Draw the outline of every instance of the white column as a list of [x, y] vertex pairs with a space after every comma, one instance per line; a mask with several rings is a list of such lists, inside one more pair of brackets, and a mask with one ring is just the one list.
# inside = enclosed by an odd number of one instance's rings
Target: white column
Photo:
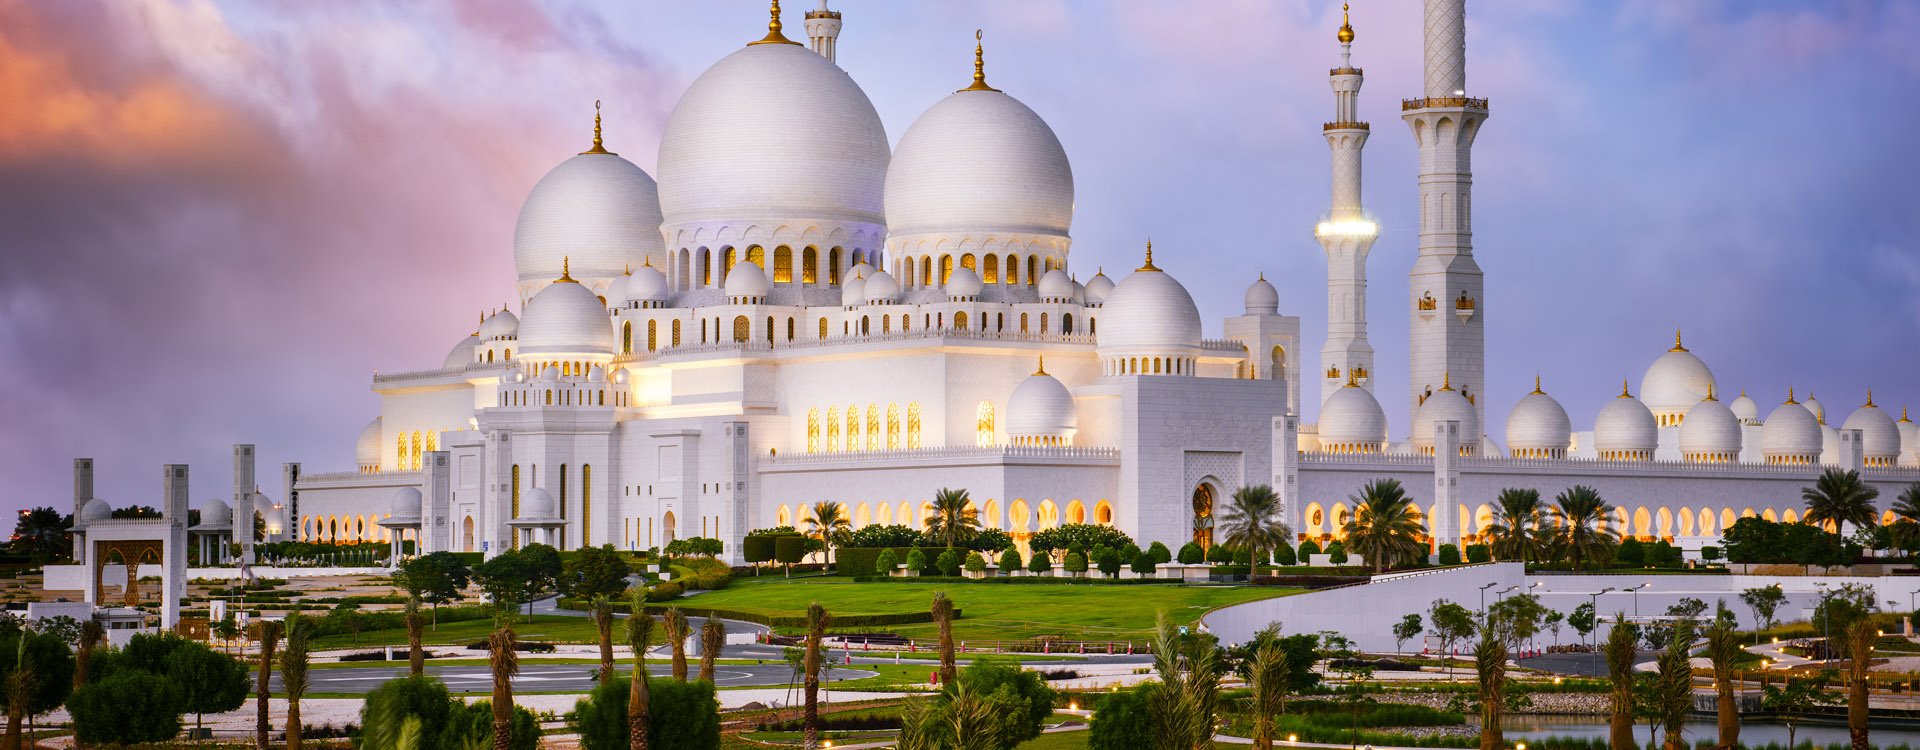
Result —
[[1298, 438], [1299, 418], [1296, 414], [1273, 417], [1273, 428], [1271, 448], [1272, 454], [1271, 464], [1273, 473], [1272, 486], [1281, 500], [1281, 518], [1288, 528], [1297, 532], [1303, 528], [1300, 513], [1298, 474]]
[[1458, 505], [1458, 482], [1459, 478], [1458, 459], [1462, 437], [1459, 421], [1445, 421], [1434, 424], [1433, 517], [1429, 519], [1430, 534], [1438, 544], [1459, 544], [1461, 530], [1457, 527]]

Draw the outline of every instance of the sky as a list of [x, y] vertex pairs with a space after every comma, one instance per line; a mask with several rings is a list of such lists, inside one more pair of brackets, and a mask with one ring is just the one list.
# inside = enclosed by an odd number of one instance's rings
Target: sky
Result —
[[[355, 435], [378, 410], [372, 372], [434, 368], [478, 314], [513, 297], [512, 232], [519, 203], [544, 171], [589, 145], [593, 101], [605, 101], [608, 145], [652, 173], [660, 134], [680, 92], [711, 63], [765, 33], [766, 7], [759, 0], [216, 2], [212, 0], [0, 0], [0, 477], [0, 510], [43, 504], [70, 510], [72, 457], [96, 458], [98, 495], [117, 505], [158, 504], [160, 464], [190, 463], [195, 504], [230, 492], [230, 444], [257, 443], [266, 492], [278, 498], [279, 463], [298, 460], [310, 471], [351, 470]], [[1744, 388], [1768, 411], [1791, 388], [1816, 392], [1836, 422], [1864, 400], [1920, 407], [1920, 200], [1912, 187], [1920, 164], [1920, 4], [1864, 2], [1473, 0], [1468, 19], [1468, 92], [1492, 103], [1474, 151], [1475, 253], [1486, 275], [1489, 431], [1499, 440], [1506, 413], [1539, 374], [1583, 430], [1623, 378], [1638, 379], [1680, 328], [1727, 392]], [[1338, 4], [1329, 0], [833, 0], [845, 17], [838, 59], [874, 102], [894, 142], [924, 109], [970, 80], [973, 30], [985, 29], [989, 80], [1046, 117], [1067, 148], [1077, 184], [1071, 269], [1132, 268], [1150, 235], [1157, 257], [1198, 299], [1211, 338], [1261, 272], [1305, 331], [1304, 372], [1316, 373], [1325, 315], [1324, 258], [1311, 230], [1328, 203], [1328, 155], [1318, 124], [1333, 118], [1326, 71], [1337, 62]], [[1420, 94], [1419, 0], [1357, 0], [1354, 63], [1367, 71], [1360, 112], [1375, 125], [1366, 153], [1366, 204], [1383, 229], [1371, 257], [1369, 314], [1377, 380], [1396, 439], [1406, 434], [1406, 281], [1417, 237], [1415, 149], [1396, 102]], [[789, 2], [787, 27], [798, 37], [806, 2]]]

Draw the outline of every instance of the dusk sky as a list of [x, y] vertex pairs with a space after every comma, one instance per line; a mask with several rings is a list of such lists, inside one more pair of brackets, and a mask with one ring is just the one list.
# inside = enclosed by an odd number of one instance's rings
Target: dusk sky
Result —
[[[544, 171], [589, 145], [594, 100], [605, 101], [607, 146], [653, 173], [659, 136], [680, 92], [706, 67], [766, 31], [761, 0], [282, 2], [0, 0], [0, 477], [0, 507], [71, 506], [70, 459], [97, 458], [98, 494], [118, 506], [158, 503], [160, 464], [191, 463], [195, 506], [230, 492], [229, 444], [258, 443], [263, 489], [278, 499], [280, 462], [302, 461], [310, 471], [351, 470], [355, 435], [378, 410], [371, 373], [436, 367], [483, 310], [513, 299], [512, 233], [519, 204]], [[1793, 388], [1817, 393], [1836, 423], [1865, 399], [1920, 408], [1920, 43], [1920, 2], [1827, 2], [1475, 0], [1468, 6], [1469, 93], [1492, 103], [1474, 152], [1474, 251], [1487, 275], [1488, 429], [1499, 440], [1507, 412], [1539, 373], [1582, 431], [1625, 376], [1634, 383], [1680, 328], [1729, 396], [1743, 388], [1768, 411]], [[1279, 288], [1282, 313], [1302, 317], [1309, 422], [1324, 321], [1324, 258], [1311, 229], [1328, 202], [1328, 153], [1319, 128], [1334, 111], [1326, 70], [1337, 62], [1337, 0], [1025, 0], [924, 2], [833, 0], [845, 16], [838, 61], [869, 94], [894, 142], [922, 110], [969, 81], [974, 28], [985, 29], [989, 80], [1048, 119], [1071, 156], [1078, 193], [1071, 266], [1080, 278], [1137, 267], [1143, 241], [1198, 300], [1211, 338], [1260, 272]], [[1354, 64], [1365, 68], [1366, 202], [1383, 229], [1369, 266], [1377, 383], [1396, 441], [1406, 436], [1407, 282], [1416, 240], [1414, 142], [1399, 118], [1399, 99], [1420, 95], [1420, 1], [1354, 0]], [[788, 3], [790, 36], [813, 2]]]

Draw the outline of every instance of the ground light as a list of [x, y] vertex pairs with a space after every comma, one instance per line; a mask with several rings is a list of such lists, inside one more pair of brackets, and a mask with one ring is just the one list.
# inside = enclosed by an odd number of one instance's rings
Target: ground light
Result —
[[1297, 734], [1289, 734], [1287, 737], [1287, 742], [1291, 744], [1298, 742]]

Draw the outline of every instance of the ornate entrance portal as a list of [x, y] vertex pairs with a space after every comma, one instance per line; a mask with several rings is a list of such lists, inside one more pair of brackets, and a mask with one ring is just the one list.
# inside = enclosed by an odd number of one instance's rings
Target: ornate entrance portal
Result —
[[1192, 522], [1194, 532], [1193, 541], [1205, 549], [1210, 549], [1213, 539], [1214, 503], [1214, 493], [1210, 484], [1202, 483], [1196, 486], [1192, 496], [1193, 517]]

